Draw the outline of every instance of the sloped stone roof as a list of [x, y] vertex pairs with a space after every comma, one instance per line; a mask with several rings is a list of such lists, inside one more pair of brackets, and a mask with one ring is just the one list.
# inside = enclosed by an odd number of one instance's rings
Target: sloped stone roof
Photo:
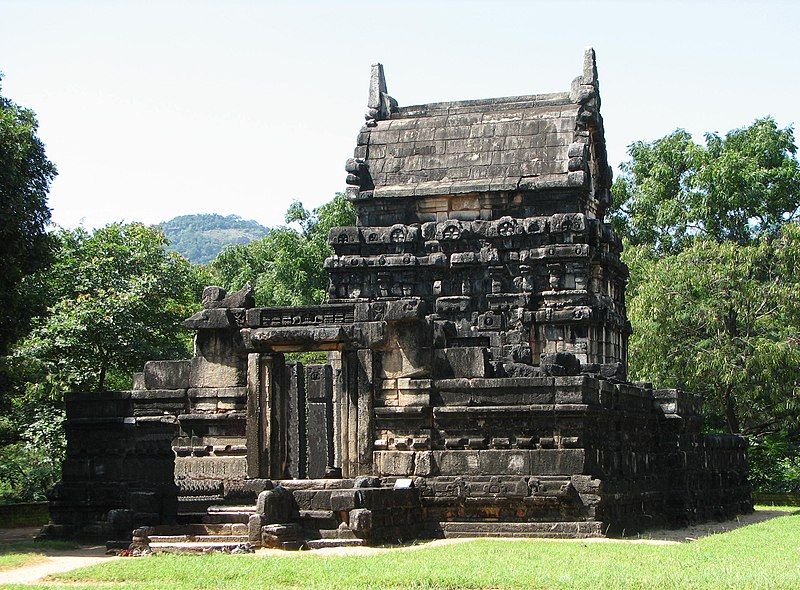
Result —
[[[587, 123], [591, 119], [599, 130], [602, 143], [602, 121], [599, 116], [599, 97], [594, 52], [588, 50], [583, 76], [576, 78], [569, 92], [477, 100], [447, 102], [401, 107], [386, 93], [382, 65], [374, 65], [367, 122], [359, 134], [354, 159], [347, 164], [351, 198], [410, 197], [494, 191], [532, 190], [584, 186], [588, 178], [588, 143]], [[604, 143], [601, 150], [605, 165]]]

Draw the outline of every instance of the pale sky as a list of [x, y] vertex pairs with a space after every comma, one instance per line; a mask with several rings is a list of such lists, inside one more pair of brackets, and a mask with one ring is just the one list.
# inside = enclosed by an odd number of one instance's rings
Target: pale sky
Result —
[[596, 50], [610, 163], [616, 166], [626, 158], [626, 145], [637, 139], [655, 139], [681, 126], [700, 138], [704, 131], [724, 132], [771, 113], [781, 125], [797, 123], [800, 92], [800, 2], [513, 2], [509, 1], [233, 2], [57, 2], [0, 0], [0, 71], [4, 72], [3, 95], [36, 111], [47, 152], [60, 171], [49, 198], [56, 224], [93, 227], [120, 220], [156, 223], [184, 213], [232, 213], [270, 225], [281, 224], [286, 207], [294, 198], [316, 207], [344, 188], [344, 162], [352, 153], [366, 107], [370, 63], [384, 63], [389, 93], [402, 105], [440, 101], [565, 91], [581, 70], [583, 49], [591, 44]]

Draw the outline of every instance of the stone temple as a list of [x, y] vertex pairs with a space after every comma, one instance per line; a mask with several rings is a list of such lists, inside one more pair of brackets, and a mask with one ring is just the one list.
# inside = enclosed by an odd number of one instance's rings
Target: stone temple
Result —
[[[231, 295], [216, 286], [204, 290], [203, 309], [185, 322], [196, 334], [192, 360], [148, 362], [131, 391], [67, 395], [67, 451], [62, 480], [50, 494], [51, 521], [43, 536], [99, 538], [115, 547], [207, 549], [258, 546], [292, 548], [381, 543], [417, 538], [497, 535], [559, 537], [603, 536], [732, 516], [752, 509], [745, 442], [740, 436], [703, 435], [699, 399], [691, 393], [627, 381], [626, 267], [620, 260], [621, 243], [603, 219], [611, 200], [611, 171], [607, 160], [594, 51], [586, 50], [581, 73], [566, 92], [401, 107], [388, 93], [382, 65], [372, 66], [366, 123], [358, 134], [354, 157], [347, 161], [347, 195], [357, 209], [357, 226], [331, 230], [329, 302], [310, 307], [256, 307], [249, 286]], [[328, 362], [310, 365], [287, 361], [287, 352], [326, 351]]]

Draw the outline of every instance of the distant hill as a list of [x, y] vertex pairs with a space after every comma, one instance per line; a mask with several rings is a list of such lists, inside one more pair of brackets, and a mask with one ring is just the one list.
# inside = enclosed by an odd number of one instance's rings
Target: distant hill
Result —
[[268, 233], [269, 229], [252, 220], [245, 220], [235, 215], [224, 216], [217, 214], [196, 214], [176, 217], [158, 225], [164, 232], [171, 245], [171, 249], [181, 254], [194, 263], [207, 263], [213, 260], [224, 247], [231, 244], [245, 244], [262, 237]]

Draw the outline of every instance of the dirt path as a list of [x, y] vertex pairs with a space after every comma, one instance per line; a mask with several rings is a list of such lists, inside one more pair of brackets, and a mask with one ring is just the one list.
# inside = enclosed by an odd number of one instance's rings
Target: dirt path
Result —
[[[73, 549], [56, 550], [45, 547], [34, 551], [44, 557], [35, 562], [21, 567], [0, 571], [0, 584], [32, 584], [49, 575], [65, 572], [92, 565], [114, 558], [105, 554], [105, 548], [101, 546], [86, 546]], [[0, 544], [23, 541], [31, 541], [39, 531], [40, 527], [24, 528], [0, 529]]]
[[105, 555], [104, 550], [95, 553], [90, 549], [79, 549], [71, 552], [48, 552], [44, 561], [34, 564], [0, 572], [0, 584], [32, 584], [49, 575], [65, 572], [93, 565], [116, 557]]
[[759, 509], [749, 514], [740, 515], [733, 519], [721, 522], [707, 522], [679, 529], [661, 529], [646, 531], [635, 538], [645, 541], [680, 542], [688, 542], [711, 535], [731, 531], [741, 527], [792, 514], [792, 511], [780, 510]]

